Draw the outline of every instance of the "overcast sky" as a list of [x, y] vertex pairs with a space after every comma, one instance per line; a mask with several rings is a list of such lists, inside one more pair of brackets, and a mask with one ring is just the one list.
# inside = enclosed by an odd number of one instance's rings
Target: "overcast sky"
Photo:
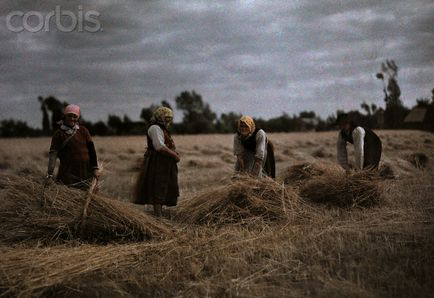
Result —
[[[394, 59], [399, 67], [398, 82], [401, 88], [404, 104], [411, 107], [419, 97], [431, 97], [431, 91], [434, 87], [434, 2], [430, 0], [366, 0], [344, 1], [323, 0], [201, 1], [176, 0], [166, 1], [34, 1], [2, 0], [0, 6], [0, 90], [1, 104], [0, 119], [13, 118], [27, 121], [32, 126], [41, 126], [41, 114], [37, 96], [53, 95], [61, 100], [80, 105], [85, 118], [93, 121], [106, 120], [108, 114], [127, 115], [138, 120], [142, 108], [166, 99], [174, 105], [173, 99], [183, 90], [195, 90], [218, 113], [233, 111], [257, 117], [268, 118], [278, 116], [285, 112], [290, 115], [305, 110], [313, 110], [324, 117], [340, 109], [358, 109], [363, 101], [383, 106], [382, 82], [374, 77], [384, 59]], [[62, 32], [56, 27], [55, 16], [50, 20], [49, 32], [13, 32], [8, 29], [7, 16], [16, 11], [24, 13], [35, 11], [45, 17], [54, 10], [59, 4], [61, 11], [70, 11], [75, 15], [98, 12], [99, 16], [93, 15], [93, 23], [85, 20], [83, 24], [95, 28], [95, 20], [101, 24], [101, 31], [91, 32]], [[10, 23], [15, 29], [24, 23], [23, 17], [14, 16]], [[41, 24], [35, 15], [27, 19], [27, 24], [33, 28]], [[63, 25], [70, 25], [71, 18], [62, 16]], [[179, 112], [175, 120], [182, 120]]]

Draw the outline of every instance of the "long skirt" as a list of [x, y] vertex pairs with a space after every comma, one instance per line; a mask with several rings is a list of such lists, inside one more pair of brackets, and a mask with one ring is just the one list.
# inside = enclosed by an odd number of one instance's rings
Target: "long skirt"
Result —
[[61, 160], [56, 179], [56, 181], [65, 185], [85, 190], [89, 188], [91, 181], [93, 175], [88, 161]]
[[177, 163], [173, 158], [153, 150], [147, 150], [144, 156], [144, 160], [137, 180], [133, 202], [137, 204], [159, 204], [169, 206], [176, 206], [179, 195], [178, 178], [177, 179], [178, 172]]
[[378, 139], [373, 142], [369, 143], [370, 144], [365, 143], [364, 148], [364, 166], [363, 164], [364, 169], [378, 169], [379, 164], [381, 157], [382, 149], [382, 145], [380, 140]]

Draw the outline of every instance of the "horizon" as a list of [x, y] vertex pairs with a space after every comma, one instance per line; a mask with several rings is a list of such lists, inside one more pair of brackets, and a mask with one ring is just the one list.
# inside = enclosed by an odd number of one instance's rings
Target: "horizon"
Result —
[[[175, 109], [175, 122], [181, 122], [182, 115], [175, 107], [174, 98], [183, 91], [195, 90], [217, 115], [233, 112], [264, 119], [279, 117], [284, 113], [292, 115], [305, 111], [314, 111], [322, 120], [339, 110], [361, 110], [360, 105], [364, 102], [384, 107], [383, 83], [374, 76], [381, 71], [381, 62], [394, 58], [399, 68], [397, 80], [402, 92], [401, 98], [405, 106], [411, 108], [419, 98], [430, 98], [434, 80], [434, 57], [432, 17], [434, 10], [434, 3], [425, 0], [413, 1], [410, 6], [406, 1], [380, 2], [370, 0], [336, 3], [332, 0], [315, 3], [306, 0], [294, 2], [280, 1], [227, 1], [219, 3], [210, 3], [206, 1], [130, 1], [120, 4], [115, 1], [85, 1], [81, 3], [49, 0], [39, 4], [32, 1], [5, 1], [0, 8], [0, 64], [3, 70], [0, 75], [0, 94], [2, 98], [1, 120], [12, 119], [24, 121], [31, 127], [41, 127], [42, 117], [37, 97], [53, 95], [61, 101], [78, 104], [86, 120], [93, 122], [106, 121], [109, 114], [121, 116], [126, 115], [134, 121], [140, 120], [140, 110], [166, 99]], [[75, 17], [79, 24], [70, 30], [65, 30]], [[61, 14], [61, 26], [55, 17], [49, 18], [50, 13]], [[32, 14], [25, 23], [22, 15]], [[26, 30], [16, 32], [23, 25]]]

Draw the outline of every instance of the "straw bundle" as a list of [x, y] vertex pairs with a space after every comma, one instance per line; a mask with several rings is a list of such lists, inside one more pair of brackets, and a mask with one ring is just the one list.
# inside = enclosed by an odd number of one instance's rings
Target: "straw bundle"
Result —
[[393, 168], [390, 164], [386, 163], [384, 163], [379, 167], [378, 172], [378, 174], [380, 178], [385, 179], [395, 179], [395, 174]]
[[417, 153], [412, 153], [407, 155], [406, 158], [413, 166], [419, 169], [423, 169], [424, 168], [428, 165], [429, 159], [424, 153], [416, 152]]
[[258, 220], [268, 222], [286, 219], [294, 215], [294, 209], [299, 201], [298, 195], [290, 188], [286, 188], [269, 178], [259, 179], [252, 178], [247, 177], [240, 177], [226, 185], [209, 189], [200, 194], [188, 199], [181, 201], [178, 207], [177, 218], [184, 222], [200, 224], [218, 224], [241, 223], [253, 222]]
[[325, 158], [332, 157], [333, 155], [326, 151], [327, 150], [323, 147], [319, 147], [319, 148], [314, 151], [313, 150], [312, 156], [318, 158]]
[[325, 175], [333, 175], [333, 173], [344, 173], [343, 169], [336, 164], [328, 163], [311, 163], [305, 162], [288, 167], [285, 171], [283, 175], [283, 180], [285, 184], [297, 186], [305, 182], [305, 181], [314, 177]]
[[28, 179], [19, 177], [2, 175], [0, 185], [2, 192], [0, 203], [0, 242], [12, 242], [32, 240], [45, 243], [56, 242], [61, 242], [65, 240], [79, 239], [91, 242], [129, 241], [135, 241], [147, 239], [169, 233], [168, 228], [151, 217], [133, 208], [127, 203], [113, 200], [56, 184], [44, 185]]
[[361, 171], [348, 174], [342, 171], [340, 172], [334, 172], [326, 173], [321, 176], [314, 177], [304, 183], [300, 188], [300, 196], [312, 202], [321, 203], [343, 207], [367, 207], [375, 205], [379, 203], [381, 194], [378, 178], [374, 171]]

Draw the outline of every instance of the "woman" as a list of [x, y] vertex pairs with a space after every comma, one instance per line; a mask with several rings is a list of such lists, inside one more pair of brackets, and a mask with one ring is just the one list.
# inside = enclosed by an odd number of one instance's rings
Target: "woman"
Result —
[[172, 110], [166, 107], [159, 107], [154, 113], [151, 119], [149, 128], [147, 132], [147, 149], [144, 155], [144, 159], [140, 174], [137, 182], [134, 199], [134, 203], [139, 204], [152, 204], [154, 209], [154, 214], [158, 217], [162, 217], [162, 205], [171, 206], [175, 206], [179, 195], [178, 180], [177, 176], [178, 172], [177, 164], [180, 160], [173, 140], [169, 132], [169, 128], [173, 119], [173, 114]]
[[66, 185], [86, 190], [89, 186], [92, 178], [98, 178], [99, 175], [97, 157], [95, 147], [89, 132], [85, 127], [79, 125], [80, 109], [77, 105], [72, 105], [65, 106], [64, 113], [64, 118], [60, 123], [60, 127], [55, 132], [52, 138], [49, 155], [48, 168], [48, 173], [47, 178], [52, 178], [57, 158], [59, 158], [60, 163], [56, 180], [57, 181]]
[[356, 170], [369, 169], [378, 169], [382, 151], [382, 144], [380, 139], [370, 128], [359, 126], [354, 123], [349, 115], [345, 113], [342, 113], [338, 115], [336, 122], [340, 130], [338, 135], [337, 148], [337, 158], [338, 162], [345, 170], [349, 170], [350, 168], [348, 161], [347, 147], [347, 143], [354, 144], [354, 152], [356, 165], [355, 166]]
[[237, 157], [235, 168], [236, 173], [247, 173], [252, 176], [261, 177], [265, 175], [275, 179], [275, 170], [274, 149], [272, 143], [267, 138], [266, 134], [262, 129], [256, 128], [254, 121], [250, 116], [242, 116], [237, 123], [237, 132], [234, 138], [234, 153]]

